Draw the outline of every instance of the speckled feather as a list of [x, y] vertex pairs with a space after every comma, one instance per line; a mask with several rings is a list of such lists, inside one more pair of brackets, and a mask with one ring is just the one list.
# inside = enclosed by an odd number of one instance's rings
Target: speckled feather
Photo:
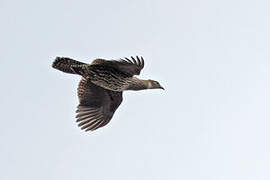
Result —
[[[129, 60], [127, 57], [124, 61], [124, 59], [120, 59], [120, 61], [113, 60], [107, 61], [102, 59], [98, 59], [93, 62], [92, 64], [88, 65], [84, 65], [72, 66], [71, 68], [73, 72], [82, 76], [87, 79], [88, 79], [93, 83], [97, 85], [106, 89], [114, 91], [118, 91], [118, 92], [126, 90], [130, 90], [130, 87], [134, 87], [135, 89], [139, 89], [135, 87], [138, 82], [139, 81], [134, 81], [133, 75], [139, 75], [141, 70], [144, 66], [144, 62], [143, 58], [139, 58], [137, 55], [136, 59], [132, 57], [130, 58], [133, 60]], [[139, 87], [142, 87], [141, 84], [138, 84]]]
[[77, 108], [77, 114], [76, 119], [77, 117], [78, 126], [82, 129], [86, 131], [95, 130], [106, 125], [111, 119], [114, 113], [121, 103], [122, 101], [122, 92], [116, 92], [105, 89], [98, 86], [94, 84], [90, 81], [84, 78], [83, 77], [79, 84], [78, 89], [78, 95], [80, 104]]

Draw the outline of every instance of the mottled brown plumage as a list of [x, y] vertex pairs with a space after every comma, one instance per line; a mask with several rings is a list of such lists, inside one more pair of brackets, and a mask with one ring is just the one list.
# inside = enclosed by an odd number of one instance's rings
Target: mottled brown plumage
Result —
[[132, 57], [118, 60], [114, 60], [96, 59], [90, 64], [83, 63], [69, 58], [61, 57], [57, 57], [51, 66], [66, 73], [77, 74], [82, 76], [82, 79], [79, 84], [78, 89], [79, 104], [77, 108], [77, 117], [78, 126], [87, 131], [91, 130], [95, 130], [106, 125], [111, 119], [114, 113], [121, 103], [122, 101], [122, 92], [126, 90], [134, 90], [153, 89], [162, 88], [157, 81], [149, 80], [142, 80], [133, 76], [135, 75], [139, 75], [144, 66], [144, 58], [136, 56], [136, 58]]

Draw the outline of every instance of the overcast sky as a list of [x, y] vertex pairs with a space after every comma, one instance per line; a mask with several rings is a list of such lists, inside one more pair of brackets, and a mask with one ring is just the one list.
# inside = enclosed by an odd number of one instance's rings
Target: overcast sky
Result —
[[[185, 0], [179, 1], [151, 0], [77, 1], [0, 0], [0, 75], [0, 107], [1, 111], [0, 142], [0, 180], [106, 180], [110, 179], [123, 180], [165, 180], [269, 180], [270, 154], [270, 109], [270, 20], [269, 1], [233, 0], [220, 1], [212, 0]], [[132, 92], [125, 92], [123, 102], [108, 125], [94, 132], [85, 133], [78, 128], [75, 122], [75, 112], [78, 102], [76, 91], [80, 76], [65, 74], [50, 67], [56, 56], [65, 56], [89, 63], [95, 58], [119, 58], [132, 55], [142, 55], [145, 59], [145, 67], [142, 72], [141, 78], [158, 80], [167, 91], [151, 90]]]

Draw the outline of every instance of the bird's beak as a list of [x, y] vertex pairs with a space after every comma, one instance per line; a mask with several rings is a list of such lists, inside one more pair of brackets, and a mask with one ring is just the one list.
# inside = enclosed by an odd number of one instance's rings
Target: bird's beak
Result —
[[159, 88], [165, 90], [161, 85]]

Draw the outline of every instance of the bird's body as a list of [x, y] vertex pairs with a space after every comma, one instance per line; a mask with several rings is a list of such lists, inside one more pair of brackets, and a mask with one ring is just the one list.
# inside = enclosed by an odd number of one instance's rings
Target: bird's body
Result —
[[85, 78], [89, 80], [93, 83], [108, 90], [121, 92], [127, 90], [136, 90], [136, 86], [135, 88], [134, 85], [138, 85], [137, 89], [141, 88], [142, 89], [147, 89], [147, 87], [142, 85], [145, 85], [143, 84], [138, 84], [137, 78], [135, 77], [130, 76], [124, 72], [120, 71], [113, 67], [108, 67], [101, 65], [90, 65], [86, 66], [81, 66], [83, 72], [81, 72], [81, 75]]
[[107, 124], [111, 119], [116, 109], [118, 108], [122, 101], [122, 92], [126, 90], [137, 90], [161, 88], [163, 89], [158, 82], [151, 80], [142, 80], [133, 76], [135, 75], [139, 75], [141, 70], [144, 66], [144, 59], [139, 57], [128, 59], [120, 59], [119, 61], [113, 60], [96, 59], [90, 64], [83, 63], [69, 58], [63, 58], [57, 57], [52, 66], [61, 71], [68, 73], [81, 75], [82, 79], [79, 84], [78, 91], [78, 95], [80, 104], [77, 109], [77, 120], [79, 126], [87, 131], [90, 130], [95, 130]]

